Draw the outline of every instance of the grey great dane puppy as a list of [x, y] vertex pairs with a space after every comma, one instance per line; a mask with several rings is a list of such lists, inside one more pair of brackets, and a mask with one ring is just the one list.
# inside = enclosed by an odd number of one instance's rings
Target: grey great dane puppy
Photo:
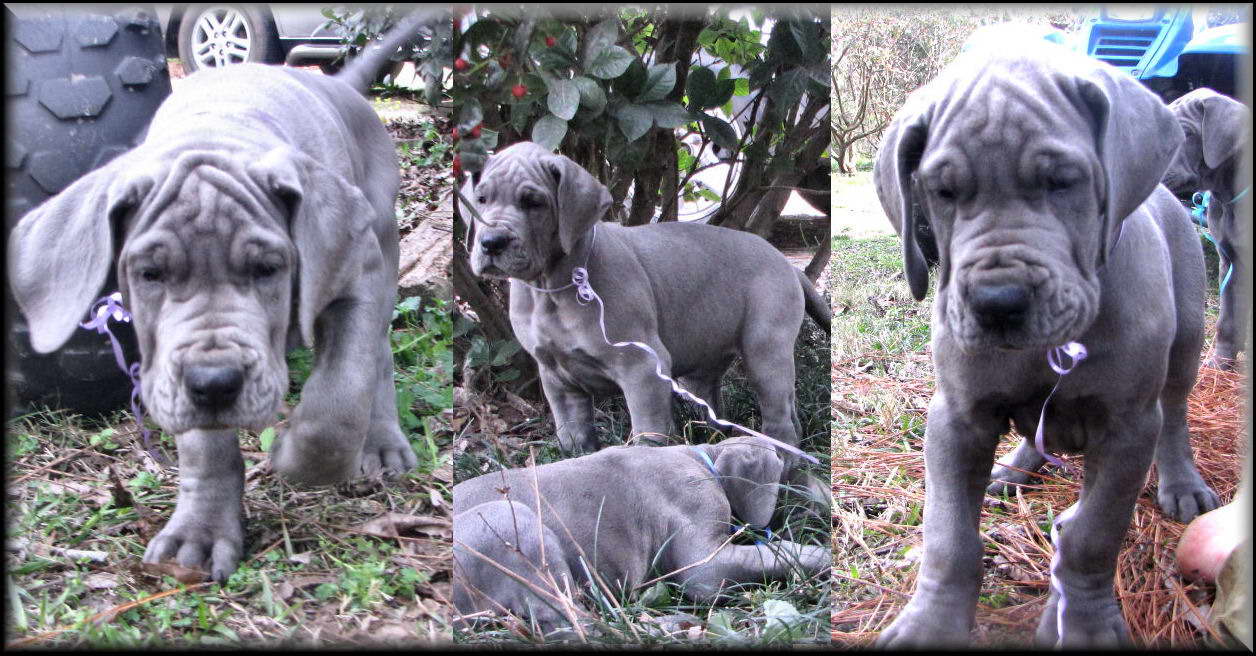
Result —
[[1250, 264], [1240, 256], [1238, 246], [1247, 241], [1251, 223], [1237, 221], [1235, 208], [1236, 198], [1242, 191], [1237, 183], [1238, 170], [1242, 152], [1247, 141], [1251, 112], [1244, 104], [1209, 89], [1201, 87], [1175, 100], [1169, 105], [1185, 134], [1185, 142], [1162, 181], [1175, 195], [1186, 196], [1203, 189], [1212, 192], [1206, 216], [1209, 231], [1218, 244], [1220, 281], [1233, 264], [1231, 279], [1222, 292], [1214, 352], [1209, 361], [1210, 365], [1226, 369], [1234, 369], [1234, 359], [1244, 344], [1250, 291], [1242, 289], [1250, 274]]
[[94, 299], [115, 260], [120, 291], [133, 316], [141, 354], [142, 399], [157, 424], [176, 437], [180, 474], [179, 496], [172, 518], [147, 547], [145, 562], [174, 558], [185, 567], [202, 568], [221, 582], [235, 570], [243, 550], [242, 514], [243, 462], [237, 445], [236, 428], [260, 429], [274, 421], [288, 387], [285, 345], [300, 342], [315, 347], [314, 367], [299, 404], [270, 452], [273, 469], [292, 482], [328, 484], [362, 474], [406, 472], [417, 461], [398, 424], [388, 335], [398, 267], [398, 229], [393, 212], [399, 177], [392, 141], [362, 93], [375, 73], [430, 15], [417, 12], [402, 20], [396, 31], [333, 78], [295, 69], [248, 64], [202, 71], [188, 77], [155, 113], [143, 143], [81, 179], [25, 216], [12, 232], [8, 249], [10, 285], [30, 325], [34, 350], [48, 353], [64, 343]]
[[[1046, 449], [1084, 453], [1086, 470], [1079, 502], [1060, 529], [1058, 574], [1064, 600], [1053, 587], [1036, 634], [1045, 644], [1104, 645], [1127, 640], [1128, 631], [1112, 589], [1117, 553], [1154, 455], [1159, 474], [1158, 502], [1167, 513], [1184, 522], [1218, 503], [1195, 469], [1186, 430], [1186, 398], [1195, 381], [1202, 338], [1204, 277], [1201, 252], [1184, 209], [1158, 182], [1183, 140], [1176, 121], [1159, 99], [1121, 71], [1050, 44], [1024, 44], [1009, 54], [979, 49], [965, 54], [914, 95], [896, 117], [896, 139], [878, 154], [894, 178], [882, 191], [893, 221], [901, 225], [917, 203], [937, 239], [939, 280], [932, 318], [932, 351], [938, 379], [929, 407], [925, 443], [924, 551], [915, 595], [879, 640], [884, 647], [964, 644], [973, 623], [982, 570], [979, 513], [999, 437], [1012, 421], [1023, 434], [1033, 435], [1049, 392], [1060, 383], [1045, 412]], [[926, 297], [928, 270], [912, 230], [902, 230], [905, 273], [915, 298]], [[1084, 343], [1090, 357], [1061, 379], [1047, 364], [1048, 350], [1071, 341]]]
[[467, 240], [472, 271], [481, 276], [511, 278], [510, 317], [517, 340], [536, 359], [545, 396], [554, 413], [560, 445], [565, 452], [591, 451], [599, 447], [592, 425], [592, 395], [620, 390], [626, 398], [634, 435], [656, 438], [669, 435], [672, 428], [671, 384], [656, 375], [656, 361], [636, 348], [616, 348], [604, 342], [595, 306], [581, 305], [573, 288], [556, 294], [537, 291], [528, 285], [552, 290], [570, 284], [574, 267], [586, 267], [593, 288], [605, 302], [605, 327], [611, 340], [635, 340], [649, 345], [661, 358], [661, 370], [716, 407], [720, 380], [736, 355], [741, 354], [760, 405], [763, 433], [791, 445], [798, 445], [793, 348], [805, 310], [827, 331], [831, 317], [826, 303], [799, 269], [794, 268], [778, 250], [756, 235], [708, 225], [673, 223], [628, 227], [601, 221], [612, 204], [609, 191], [574, 161], [529, 142], [515, 143], [489, 158], [482, 172], [468, 183], [467, 194], [477, 213]]
[[784, 465], [774, 448], [756, 437], [734, 437], [709, 446], [616, 446], [588, 455], [535, 467], [506, 470], [476, 477], [454, 486], [454, 604], [461, 614], [504, 609], [533, 619], [547, 631], [569, 621], [552, 595], [558, 590], [578, 590], [591, 569], [612, 592], [629, 591], [646, 581], [652, 570], [683, 586], [683, 595], [698, 602], [714, 601], [727, 585], [786, 578], [791, 571], [806, 576], [821, 574], [831, 566], [829, 548], [779, 540], [753, 545], [728, 544], [733, 515], [752, 526], [765, 526], [772, 517], [778, 497], [778, 481]]

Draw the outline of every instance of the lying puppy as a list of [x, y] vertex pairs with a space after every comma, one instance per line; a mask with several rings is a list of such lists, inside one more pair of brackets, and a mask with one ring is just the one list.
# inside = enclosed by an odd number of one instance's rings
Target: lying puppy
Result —
[[1207, 226], [1218, 246], [1219, 260], [1219, 280], [1224, 280], [1229, 272], [1230, 278], [1222, 292], [1214, 353], [1208, 361], [1210, 365], [1232, 371], [1237, 353], [1242, 349], [1246, 326], [1250, 290], [1244, 291], [1243, 286], [1250, 276], [1250, 265], [1239, 254], [1239, 245], [1247, 242], [1251, 223], [1236, 220], [1235, 206], [1243, 192], [1237, 179], [1241, 155], [1246, 141], [1251, 112], [1242, 103], [1203, 87], [1176, 99], [1169, 105], [1185, 134], [1185, 143], [1163, 177], [1163, 183], [1178, 196], [1188, 196], [1198, 191], [1210, 191], [1211, 197], [1207, 211]]
[[656, 447], [618, 445], [593, 454], [531, 468], [513, 469], [479, 476], [454, 486], [454, 605], [461, 614], [503, 609], [531, 618], [547, 631], [569, 622], [550, 595], [562, 590], [587, 582], [586, 565], [614, 592], [633, 590], [655, 571], [682, 585], [685, 597], [701, 603], [713, 601], [727, 585], [785, 578], [793, 569], [804, 575], [822, 574], [830, 565], [829, 549], [777, 540], [763, 545], [727, 545], [734, 516], [753, 526], [765, 526], [774, 512], [783, 462], [772, 447], [755, 437], [736, 437], [712, 445]]
[[[923, 553], [916, 594], [878, 641], [887, 647], [963, 645], [972, 627], [982, 574], [979, 512], [999, 437], [1013, 423], [1024, 435], [1034, 435], [1048, 397], [1043, 427], [1047, 449], [1085, 454], [1084, 484], [1078, 504], [1062, 515], [1054, 584], [1036, 635], [1041, 644], [1109, 645], [1125, 641], [1129, 633], [1112, 589], [1118, 551], [1154, 455], [1159, 475], [1158, 501], [1165, 512], [1184, 522], [1218, 504], [1194, 467], [1186, 428], [1186, 400], [1196, 378], [1202, 341], [1204, 274], [1199, 244], [1182, 206], [1158, 182], [1183, 140], [1176, 121], [1161, 101], [1124, 72], [1050, 44], [1025, 44], [1013, 54], [979, 49], [966, 53], [916, 94], [895, 118], [896, 141], [883, 145], [878, 164], [894, 174], [882, 200], [899, 226], [917, 203], [937, 240], [939, 280], [932, 318], [932, 351], [938, 379], [928, 410]], [[902, 230], [905, 274], [916, 299], [926, 296], [928, 270], [913, 230]], [[1048, 367], [1048, 351], [1076, 340], [1090, 355], [1065, 377]], [[1028, 470], [1043, 460], [1028, 441], [1011, 462]]]
[[25, 216], [13, 230], [8, 249], [10, 284], [30, 326], [34, 350], [45, 354], [64, 343], [89, 308], [116, 259], [120, 291], [133, 316], [141, 355], [142, 400], [156, 422], [177, 439], [181, 487], [173, 517], [147, 547], [145, 562], [174, 558], [184, 567], [204, 569], [221, 582], [236, 569], [243, 547], [242, 515], [243, 463], [236, 441], [236, 428], [260, 429], [274, 421], [288, 387], [285, 346], [300, 340], [316, 349], [314, 368], [286, 432], [276, 439], [270, 457], [275, 470], [292, 481], [322, 485], [377, 472], [401, 473], [417, 461], [398, 424], [388, 332], [396, 295], [399, 235], [393, 209], [399, 178], [393, 143], [362, 92], [392, 53], [411, 38], [427, 14], [410, 15], [382, 42], [333, 77], [287, 68], [248, 64], [201, 71], [188, 77], [158, 110], [142, 144], [79, 180]]
[[[575, 162], [528, 142], [513, 144], [490, 158], [464, 194], [475, 206], [467, 242], [475, 275], [511, 278], [510, 320], [519, 342], [537, 361], [544, 393], [554, 415], [563, 452], [587, 452], [599, 448], [592, 424], [593, 395], [619, 390], [625, 395], [634, 435], [667, 436], [672, 432], [672, 385], [656, 375], [656, 366], [713, 406], [718, 414], [719, 381], [736, 355], [741, 355], [760, 404], [763, 433], [791, 445], [798, 445], [793, 348], [805, 311], [828, 331], [830, 309], [805, 276], [764, 240], [752, 234], [707, 225], [672, 223], [627, 227], [601, 221], [612, 204], [609, 191]], [[605, 327], [610, 339], [642, 341], [658, 354], [661, 364], [642, 351], [608, 345], [599, 327], [597, 309], [580, 303], [574, 288], [553, 294], [536, 290], [568, 286], [575, 267], [586, 267], [593, 288], [605, 303]]]

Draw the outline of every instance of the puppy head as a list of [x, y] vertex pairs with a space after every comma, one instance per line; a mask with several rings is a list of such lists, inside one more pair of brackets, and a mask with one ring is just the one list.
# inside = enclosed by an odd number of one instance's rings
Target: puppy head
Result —
[[1234, 164], [1246, 140], [1250, 111], [1241, 103], [1207, 88], [1199, 88], [1173, 101], [1168, 107], [1177, 119], [1185, 137], [1182, 147], [1164, 175], [1163, 182], [1171, 191], [1180, 196], [1203, 190], [1217, 190], [1220, 186], [1231, 191]]
[[473, 273], [480, 276], [535, 280], [561, 256], [572, 251], [582, 236], [605, 215], [611, 204], [610, 192], [585, 170], [569, 159], [529, 142], [519, 142], [488, 158], [482, 172], [468, 181], [463, 194], [473, 206], [467, 241]]
[[[980, 49], [968, 52], [916, 95], [895, 118], [897, 141], [888, 144], [900, 217], [909, 217], [916, 201], [937, 240], [939, 260], [938, 304], [945, 331], [964, 351], [1043, 348], [1074, 340], [1092, 324], [1099, 307], [1098, 274], [1118, 236], [1121, 222], [1149, 196], [1181, 143], [1181, 130], [1158, 98], [1117, 69], [1045, 43], [1012, 55]], [[927, 269], [913, 230], [902, 230], [905, 268], [914, 297], [922, 300], [927, 290]]]
[[733, 514], [744, 522], [757, 527], [764, 527], [770, 522], [779, 494], [779, 481], [785, 463], [773, 447], [755, 438], [740, 437], [726, 439], [718, 444], [719, 449], [714, 464]]
[[[360, 244], [364, 237], [351, 227], [369, 213], [350, 192], [321, 177], [322, 191], [306, 193], [314, 179], [296, 170], [291, 153], [274, 153], [251, 163], [213, 151], [184, 151], [162, 159], [131, 152], [90, 174], [26, 215], [14, 230], [9, 245], [10, 275], [15, 296], [31, 324], [32, 344], [40, 353], [55, 350], [66, 340], [93, 300], [116, 257], [119, 288], [133, 319], [142, 357], [141, 374], [143, 400], [156, 422], [172, 434], [194, 429], [259, 428], [272, 422], [288, 385], [284, 354], [294, 303], [299, 309], [301, 333], [312, 339], [314, 317], [338, 294], [336, 281], [311, 269], [328, 263], [329, 255], [310, 243], [332, 238]], [[343, 278], [364, 274], [363, 267], [351, 253], [338, 253]]]

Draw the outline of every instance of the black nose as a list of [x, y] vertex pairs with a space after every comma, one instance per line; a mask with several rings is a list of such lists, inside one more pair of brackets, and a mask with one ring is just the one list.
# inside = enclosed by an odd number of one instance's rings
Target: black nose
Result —
[[979, 323], [987, 327], [1000, 324], [1007, 326], [1019, 325], [1024, 321], [1030, 302], [1030, 290], [1024, 286], [1013, 284], [995, 284], [991, 285], [976, 285], [969, 290], [969, 301]]
[[499, 254], [513, 241], [513, 237], [506, 233], [499, 232], [497, 233], [487, 233], [480, 239], [480, 244], [485, 253], [491, 256]]
[[231, 405], [240, 394], [244, 379], [242, 370], [236, 367], [220, 366], [192, 366], [185, 368], [184, 375], [185, 385], [194, 404], [205, 409], [220, 409]]

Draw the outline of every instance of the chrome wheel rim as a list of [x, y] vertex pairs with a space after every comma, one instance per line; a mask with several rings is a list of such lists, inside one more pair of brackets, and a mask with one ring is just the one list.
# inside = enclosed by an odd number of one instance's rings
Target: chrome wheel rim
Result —
[[216, 6], [205, 9], [197, 19], [192, 32], [191, 43], [192, 56], [198, 68], [207, 67], [219, 67], [246, 62], [252, 48], [252, 36], [250, 26], [241, 11], [236, 8], [227, 6]]

